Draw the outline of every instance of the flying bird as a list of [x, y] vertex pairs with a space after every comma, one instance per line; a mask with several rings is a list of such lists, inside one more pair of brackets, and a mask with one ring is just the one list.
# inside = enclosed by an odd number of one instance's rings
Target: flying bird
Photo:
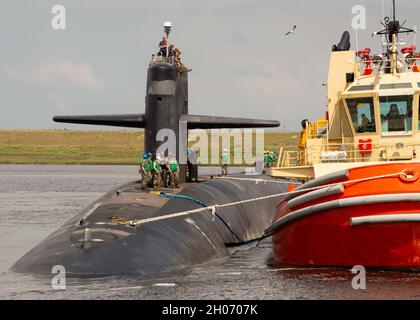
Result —
[[295, 32], [297, 27], [298, 26], [294, 25], [293, 29], [286, 33], [284, 36], [289, 36], [287, 35], [295, 34]]

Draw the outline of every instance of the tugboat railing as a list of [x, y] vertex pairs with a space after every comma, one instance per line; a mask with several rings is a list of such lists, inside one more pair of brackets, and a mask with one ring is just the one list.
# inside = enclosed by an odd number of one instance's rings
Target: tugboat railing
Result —
[[302, 150], [287, 150], [281, 149], [279, 154], [278, 167], [289, 167], [309, 165], [313, 165], [323, 163], [334, 163], [371, 162], [409, 161], [416, 159], [417, 150], [420, 146], [415, 144], [399, 146], [389, 145], [373, 144], [371, 150], [368, 152], [361, 152], [359, 145], [356, 143], [325, 143], [320, 146], [310, 146]]
[[[363, 59], [356, 62], [356, 68], [360, 74], [360, 76], [369, 75], [375, 75], [379, 74], [392, 73], [392, 59], [375, 56], [367, 59]], [[420, 55], [415, 57], [397, 57], [397, 69], [399, 73], [420, 72]], [[366, 71], [370, 70], [370, 72]]]

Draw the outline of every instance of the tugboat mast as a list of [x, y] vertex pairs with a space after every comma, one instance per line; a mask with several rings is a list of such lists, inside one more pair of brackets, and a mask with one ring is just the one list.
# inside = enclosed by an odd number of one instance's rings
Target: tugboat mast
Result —
[[393, 20], [396, 21], [396, 9], [395, 0], [393, 0]]
[[374, 34], [381, 36], [386, 36], [387, 42], [387, 48], [386, 55], [391, 58], [391, 67], [388, 73], [392, 73], [395, 76], [398, 72], [397, 61], [398, 63], [398, 34], [405, 33], [407, 34], [412, 33], [416, 33], [416, 31], [412, 29], [404, 27], [406, 21], [401, 25], [399, 21], [396, 20], [396, 4], [395, 0], [391, 3], [393, 4], [392, 11], [392, 22], [389, 17], [385, 17], [383, 22], [380, 23], [386, 28]]

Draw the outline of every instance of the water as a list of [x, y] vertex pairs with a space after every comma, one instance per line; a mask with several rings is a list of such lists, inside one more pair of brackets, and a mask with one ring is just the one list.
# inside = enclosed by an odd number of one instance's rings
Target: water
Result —
[[9, 271], [10, 266], [21, 256], [83, 208], [112, 188], [138, 178], [135, 166], [108, 166], [0, 165], [0, 299], [420, 299], [420, 274], [375, 271], [367, 273], [367, 290], [355, 290], [351, 288], [352, 273], [348, 270], [288, 268], [276, 269], [270, 268], [271, 246], [269, 238], [258, 247], [240, 251], [229, 257], [193, 267], [181, 272], [150, 277], [113, 277], [90, 279], [67, 279], [67, 290], [53, 290], [50, 283], [51, 278], [18, 274]]

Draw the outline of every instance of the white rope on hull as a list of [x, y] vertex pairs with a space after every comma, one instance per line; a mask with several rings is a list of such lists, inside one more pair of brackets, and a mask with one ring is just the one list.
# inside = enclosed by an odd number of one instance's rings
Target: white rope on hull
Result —
[[[403, 170], [402, 172], [377, 176], [346, 181], [323, 185], [305, 189], [298, 190], [294, 190], [277, 194], [261, 197], [234, 202], [221, 205], [217, 204], [206, 207], [170, 214], [149, 218], [131, 221], [130, 225], [137, 226], [158, 221], [170, 219], [179, 217], [192, 215], [197, 213], [208, 212], [214, 215], [217, 209], [219, 209], [248, 203], [271, 199], [279, 197], [283, 197], [292, 194], [299, 194], [310, 191], [325, 188], [331, 187], [337, 185], [343, 185], [374, 180], [402, 176], [400, 175], [408, 176]], [[262, 179], [251, 179], [230, 177], [226, 177], [223, 179], [245, 179], [249, 181], [258, 181]], [[272, 180], [265, 180], [268, 181]]]

